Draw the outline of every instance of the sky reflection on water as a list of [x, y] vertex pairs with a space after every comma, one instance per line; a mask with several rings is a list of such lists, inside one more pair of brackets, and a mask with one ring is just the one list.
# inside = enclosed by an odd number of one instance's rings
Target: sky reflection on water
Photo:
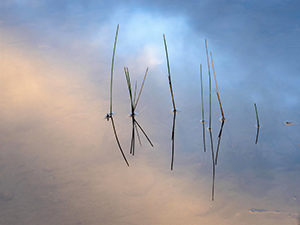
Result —
[[[299, 211], [300, 162], [299, 91], [299, 5], [298, 1], [264, 3], [256, 1], [215, 1], [187, 2], [181, 1], [140, 2], [100, 1], [5, 1], [1, 1], [1, 115], [0, 192], [1, 224], [222, 224], [296, 224]], [[227, 120], [224, 125], [216, 173], [215, 201], [211, 202], [212, 173], [210, 147], [203, 153], [201, 114], [199, 65], [203, 64], [205, 119], [208, 120], [208, 81], [204, 39], [207, 38], [209, 51], [213, 52], [214, 62], [223, 109]], [[142, 148], [137, 144], [135, 157], [130, 156], [130, 106], [123, 67], [130, 68], [131, 79], [141, 83], [145, 69], [149, 66], [149, 72], [137, 110], [139, 122], [143, 125], [155, 147], [148, 146], [144, 138]], [[109, 92], [111, 57], [115, 32], [118, 23], [120, 27], [116, 52], [113, 97], [116, 126], [122, 146], [131, 166], [127, 168], [115, 142], [111, 126], [104, 118], [109, 109]], [[170, 172], [171, 149], [172, 105], [168, 82], [162, 34], [166, 34], [176, 106], [180, 109], [176, 118], [174, 171]], [[213, 82], [212, 99], [212, 123], [214, 142], [216, 147], [221, 115]], [[253, 103], [257, 104], [261, 126], [257, 145], [255, 145], [256, 119]], [[285, 125], [286, 120], [296, 122], [291, 126]], [[210, 136], [206, 133], [206, 144]]]

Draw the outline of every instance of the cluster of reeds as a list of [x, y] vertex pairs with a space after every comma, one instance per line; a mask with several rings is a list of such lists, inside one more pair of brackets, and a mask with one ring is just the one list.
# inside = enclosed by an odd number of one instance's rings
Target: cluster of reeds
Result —
[[178, 110], [176, 109], [174, 97], [173, 92], [172, 84], [171, 79], [171, 75], [169, 61], [167, 46], [166, 39], [165, 40], [165, 36], [163, 33], [163, 38], [164, 42], [166, 57], [168, 73], [168, 78], [170, 90], [172, 100], [173, 108], [172, 113], [173, 111], [173, 119], [172, 132], [171, 136], [172, 144], [172, 149], [171, 166], [171, 170], [173, 170], [174, 161], [175, 149], [175, 129], [175, 125], [176, 115]]
[[[209, 133], [213, 168], [212, 169], [213, 176], [212, 189], [212, 201], [214, 201], [215, 175], [218, 158], [221, 139], [223, 128], [226, 120], [222, 106], [215, 71], [213, 59], [212, 52], [210, 52], [210, 59], [209, 58], [207, 43], [207, 41], [205, 38], [205, 44], [207, 60], [208, 69], [209, 85], [209, 112], [208, 127], [207, 129]], [[151, 140], [136, 119], [137, 114], [136, 109], [142, 92], [149, 68], [147, 68], [144, 77], [142, 84], [139, 91], [137, 96], [137, 82], [135, 82], [135, 86], [133, 90], [132, 86], [128, 67], [124, 67], [124, 70], [128, 88], [130, 100], [131, 110], [130, 116], [132, 120], [132, 131], [130, 149], [130, 154], [135, 155], [135, 138], [137, 135], [140, 145], [142, 145], [139, 133], [139, 129], [141, 131], [151, 146], [153, 147]], [[210, 61], [212, 66], [216, 88], [216, 94], [218, 99], [221, 115], [221, 124], [218, 136], [216, 154], [215, 153], [213, 145], [212, 124], [212, 116], [211, 118], [212, 110], [211, 105], [212, 107], [211, 82]], [[167, 45], [165, 35], [163, 35], [164, 45], [165, 49], [167, 66], [168, 72], [168, 78], [173, 107], [173, 121], [171, 137], [172, 142], [171, 165], [171, 169], [172, 171], [174, 166], [175, 146], [175, 127], [176, 115], [178, 111], [175, 105], [173, 90], [171, 79], [171, 75], [169, 59]], [[113, 87], [113, 76], [114, 62], [119, 26], [118, 24], [115, 37], [112, 59], [111, 70], [110, 95], [110, 110], [106, 117], [107, 121], [111, 120], [113, 129], [114, 135], [120, 151], [127, 165], [130, 166], [126, 158], [118, 138], [113, 117], [112, 91]], [[201, 92], [202, 118], [201, 122], [203, 125], [203, 146], [204, 152], [206, 152], [205, 131], [205, 122], [203, 94], [202, 63], [200, 66], [200, 72]], [[256, 145], [258, 141], [259, 130], [260, 126], [259, 121], [256, 103], [254, 103], [255, 110], [256, 114], [257, 126], [257, 131], [255, 143]]]
[[[222, 106], [219, 92], [217, 82], [214, 66], [212, 54], [210, 51], [210, 55], [211, 61], [214, 77], [216, 88], [216, 92], [219, 103], [221, 114], [222, 116], [221, 121], [221, 125], [220, 130], [218, 136], [218, 141], [216, 153], [215, 155], [213, 144], [213, 139], [211, 121], [212, 123], [211, 111], [212, 113], [211, 106], [211, 78], [210, 67], [210, 63], [207, 44], [207, 40], [205, 38], [205, 44], [207, 60], [208, 69], [209, 83], [209, 118], [208, 127], [207, 129], [209, 133], [212, 158], [212, 171], [213, 175], [212, 188], [212, 201], [214, 201], [215, 177], [216, 168], [219, 150], [222, 133], [224, 124], [226, 120], [224, 114]], [[201, 92], [202, 114], [202, 118], [201, 122], [203, 125], [203, 144], [204, 152], [206, 152], [205, 136], [205, 132], [204, 123], [205, 123], [204, 116], [203, 92], [202, 70], [202, 64], [200, 64], [200, 70]]]
[[[146, 78], [149, 68], [147, 68], [144, 77], [139, 93], [137, 98], [136, 99], [137, 83], [136, 81], [134, 91], [132, 91], [132, 87], [128, 68], [124, 67], [125, 75], [130, 98], [131, 106], [131, 113], [130, 115], [132, 119], [132, 133], [130, 149], [130, 154], [134, 155], [135, 151], [135, 136], [137, 135], [140, 144], [141, 146], [141, 141], [138, 129], [139, 128], [140, 130], [144, 135], [152, 147], [153, 147], [153, 145], [150, 139], [136, 119], [136, 115], [137, 115], [135, 111], [136, 109], [142, 92]], [[111, 71], [110, 93], [110, 109], [109, 113], [107, 113], [105, 117], [107, 121], [111, 120], [112, 122], [112, 127], [114, 132], [115, 138], [121, 153], [127, 165], [130, 166], [121, 146], [116, 130], [115, 125], [113, 118], [114, 113], [113, 112], [112, 94], [113, 84], [113, 76], [114, 62], [116, 47], [117, 39], [118, 35], [119, 25], [117, 25], [117, 28], [115, 38], [112, 58]]]
[[130, 149], [130, 154], [134, 155], [135, 153], [135, 131], [138, 138], [140, 144], [141, 146], [141, 141], [138, 129], [139, 128], [146, 138], [151, 146], [153, 147], [153, 145], [151, 141], [141, 126], [136, 119], [137, 114], [136, 113], [135, 111], [140, 97], [142, 92], [145, 81], [148, 71], [149, 68], [146, 69], [146, 70], [142, 84], [137, 98], [136, 97], [137, 86], [137, 82], [135, 82], [135, 86], [134, 91], [132, 91], [132, 87], [130, 77], [129, 71], [127, 67], [124, 67], [124, 70], [128, 88], [131, 106], [131, 111], [130, 116], [132, 119], [132, 133]]

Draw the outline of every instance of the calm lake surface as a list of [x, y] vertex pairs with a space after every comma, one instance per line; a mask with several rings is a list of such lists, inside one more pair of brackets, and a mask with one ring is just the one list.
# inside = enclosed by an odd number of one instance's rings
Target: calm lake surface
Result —
[[[260, 1], [189, 1], [162, 1], [155, 3], [151, 1], [62, 1], [13, 1], [3, 0], [0, 7], [1, 56], [0, 159], [0, 224], [10, 225], [19, 224], [70, 224], [205, 224], [240, 225], [257, 224], [272, 225], [276, 224], [299, 225], [300, 201], [300, 75], [299, 11], [300, 5], [297, 1], [264, 3]], [[209, 118], [209, 80], [205, 44], [205, 38], [212, 53], [219, 92], [226, 120], [222, 132], [215, 178], [214, 202], [212, 196], [213, 168], [210, 135], [207, 130]], [[152, 148], [140, 131], [142, 146], [136, 141], [134, 157], [129, 154], [132, 128], [130, 101], [123, 67], [129, 68], [132, 85], [140, 88], [146, 68], [150, 68], [136, 111], [136, 118], [154, 144]], [[115, 58], [113, 88], [113, 116], [119, 139], [130, 166], [125, 164], [115, 139], [111, 122], [104, 119], [110, 108], [110, 77], [113, 46], [118, 23], [119, 29]], [[210, 68], [212, 81], [211, 106], [212, 137], [215, 155], [221, 123], [221, 116], [212, 68]], [[175, 133], [174, 137], [175, 151], [174, 169], [170, 171], [172, 143], [171, 139], [173, 116], [163, 38], [164, 33], [167, 41], [173, 89], [177, 109]], [[203, 86], [206, 153], [203, 146], [202, 107], [201, 103], [200, 64], [203, 68]], [[256, 145], [257, 122], [254, 104], [256, 102], [260, 126], [258, 140]]]

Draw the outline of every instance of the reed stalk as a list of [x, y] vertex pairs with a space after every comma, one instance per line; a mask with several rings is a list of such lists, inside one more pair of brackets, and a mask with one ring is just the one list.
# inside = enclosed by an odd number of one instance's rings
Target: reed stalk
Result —
[[173, 108], [173, 112], [174, 114], [173, 119], [172, 134], [171, 138], [172, 142], [172, 149], [171, 166], [171, 170], [173, 170], [174, 161], [175, 149], [175, 141], [174, 137], [175, 129], [175, 124], [177, 109], [176, 109], [174, 97], [173, 92], [171, 79], [171, 75], [169, 61], [167, 46], [166, 39], [165, 40], [165, 36], [163, 33], [163, 38], [164, 42], [166, 57], [168, 73], [168, 77], [170, 90], [172, 100]]
[[205, 127], [204, 123], [205, 125], [204, 114], [204, 108], [203, 93], [203, 86], [202, 71], [202, 64], [200, 64], [200, 74], [201, 90], [201, 96], [202, 112], [202, 118], [201, 122], [203, 126], [203, 140], [204, 152], [206, 152], [205, 136]]
[[167, 45], [164, 33], [163, 35], [164, 43], [166, 55], [167, 64], [168, 72], [168, 77], [170, 90], [172, 99], [174, 113], [176, 110], [175, 102], [174, 98], [172, 86], [171, 80], [171, 76], [170, 69], [169, 60], [167, 48]]
[[216, 87], [216, 92], [219, 103], [221, 113], [222, 117], [221, 121], [222, 121], [218, 137], [218, 141], [217, 148], [216, 152], [215, 165], [217, 165], [217, 161], [219, 152], [219, 148], [221, 140], [221, 137], [223, 129], [224, 124], [226, 120], [224, 114], [219, 93], [219, 92], [216, 76], [214, 66], [212, 52], [210, 52], [211, 59], [213, 72], [214, 76], [215, 83]]
[[217, 81], [215, 73], [214, 65], [213, 60], [212, 52], [210, 52], [211, 59], [213, 72], [215, 81], [216, 89], [216, 91], [219, 103], [221, 113], [222, 117], [222, 121], [223, 119], [225, 122], [225, 118], [222, 106], [220, 97], [218, 88]]
[[256, 114], [257, 126], [257, 131], [255, 144], [257, 144], [258, 141], [259, 131], [260, 126], [259, 121], [258, 113], [256, 103], [254, 103], [255, 110]]
[[135, 151], [135, 131], [138, 138], [141, 147], [141, 144], [142, 146], [140, 136], [138, 131], [138, 127], [141, 130], [145, 137], [148, 141], [151, 146], [154, 147], [150, 139], [146, 133], [137, 121], [135, 117], [137, 115], [135, 112], [137, 105], [143, 89], [144, 84], [148, 71], [149, 68], [147, 68], [144, 76], [143, 82], [141, 87], [137, 99], [136, 97], [137, 85], [137, 81], [135, 84], [134, 95], [132, 92], [131, 82], [130, 78], [129, 69], [126, 67], [124, 67], [124, 70], [128, 88], [131, 106], [131, 115], [130, 113], [132, 120], [132, 133], [130, 149], [130, 154], [134, 155]]
[[110, 92], [110, 110], [108, 114], [107, 112], [106, 118], [108, 122], [110, 118], [111, 119], [112, 125], [113, 130], [116, 141], [118, 145], [120, 151], [127, 166], [129, 166], [129, 164], [124, 153], [122, 148], [118, 137], [117, 134], [114, 121], [113, 118], [113, 105], [112, 98], [113, 80], [113, 74], [114, 62], [116, 47], [118, 32], [119, 28], [119, 24], [118, 23], [117, 27], [114, 44], [112, 59], [111, 70], [111, 75]]
[[211, 80], [210, 67], [209, 60], [208, 51], [207, 44], [207, 40], [205, 39], [206, 54], [207, 56], [208, 71], [209, 79], [209, 127], [207, 128], [211, 129]]
[[209, 81], [209, 125], [208, 130], [210, 135], [211, 147], [212, 159], [213, 171], [213, 175], [212, 192], [212, 201], [214, 201], [214, 196], [215, 178], [215, 161], [213, 145], [212, 129], [211, 126], [211, 76], [210, 72], [209, 57], [208, 53], [207, 40], [205, 39], [206, 54], [207, 58], [208, 69]]

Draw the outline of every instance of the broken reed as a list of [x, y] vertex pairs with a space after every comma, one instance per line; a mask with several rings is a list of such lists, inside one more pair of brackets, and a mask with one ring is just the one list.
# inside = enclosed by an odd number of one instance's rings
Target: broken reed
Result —
[[167, 49], [167, 45], [164, 33], [163, 35], [164, 45], [165, 47], [166, 57], [168, 72], [168, 76], [169, 84], [171, 95], [173, 107], [173, 112], [174, 114], [173, 119], [172, 136], [172, 151], [171, 166], [171, 170], [173, 170], [174, 158], [175, 151], [174, 150], [174, 142], [175, 124], [177, 109], [176, 109], [174, 97], [173, 92], [171, 80], [171, 76], [170, 69], [168, 53]]
[[215, 73], [214, 65], [213, 61], [212, 52], [210, 52], [211, 59], [213, 72], [215, 81], [216, 89], [216, 91], [219, 103], [221, 113], [222, 117], [222, 121], [223, 119], [225, 122], [225, 117], [224, 115], [222, 106], [220, 97], [218, 88], [217, 81]]
[[256, 114], [257, 126], [257, 131], [255, 144], [257, 144], [258, 140], [259, 130], [260, 126], [259, 121], [257, 107], [255, 102], [254, 105]]
[[221, 123], [222, 121], [218, 137], [218, 141], [216, 154], [215, 161], [215, 165], [217, 165], [217, 161], [218, 157], [219, 149], [221, 138], [222, 133], [224, 124], [226, 119], [225, 118], [222, 106], [218, 88], [216, 76], [214, 66], [212, 52], [210, 52], [211, 59], [213, 72], [214, 76], [215, 83], [216, 87], [216, 93], [218, 98], [221, 114], [222, 116]]
[[116, 46], [118, 33], [119, 28], [119, 24], [118, 23], [117, 27], [114, 44], [112, 59], [111, 70], [111, 75], [110, 92], [110, 111], [106, 116], [107, 121], [109, 121], [110, 118], [112, 122], [112, 126], [115, 138], [118, 145], [120, 151], [122, 155], [125, 162], [126, 162], [127, 166], [129, 166], [129, 164], [123, 151], [119, 140], [117, 134], [114, 121], [113, 119], [112, 102], [112, 97], [113, 79], [113, 74], [114, 62]]
[[203, 126], [203, 138], [204, 152], [206, 152], [205, 136], [205, 127], [204, 123], [205, 125], [204, 114], [204, 108], [203, 93], [203, 86], [202, 71], [202, 64], [200, 64], [200, 74], [201, 90], [201, 96], [202, 112], [202, 118], [201, 122]]
[[144, 84], [148, 71], [149, 68], [147, 68], [144, 76], [143, 82], [141, 87], [137, 99], [136, 97], [137, 85], [137, 81], [135, 84], [134, 95], [132, 95], [132, 90], [130, 76], [128, 68], [124, 67], [125, 77], [126, 77], [127, 85], [129, 93], [131, 105], [131, 115], [130, 115], [132, 118], [132, 136], [131, 141], [130, 154], [134, 155], [135, 145], [135, 130], [140, 144], [141, 146], [141, 140], [138, 132], [138, 128], [140, 129], [152, 147], [154, 147], [151, 141], [143, 129], [140, 125], [135, 118], [136, 115], [135, 110], [136, 108], [143, 89]]

